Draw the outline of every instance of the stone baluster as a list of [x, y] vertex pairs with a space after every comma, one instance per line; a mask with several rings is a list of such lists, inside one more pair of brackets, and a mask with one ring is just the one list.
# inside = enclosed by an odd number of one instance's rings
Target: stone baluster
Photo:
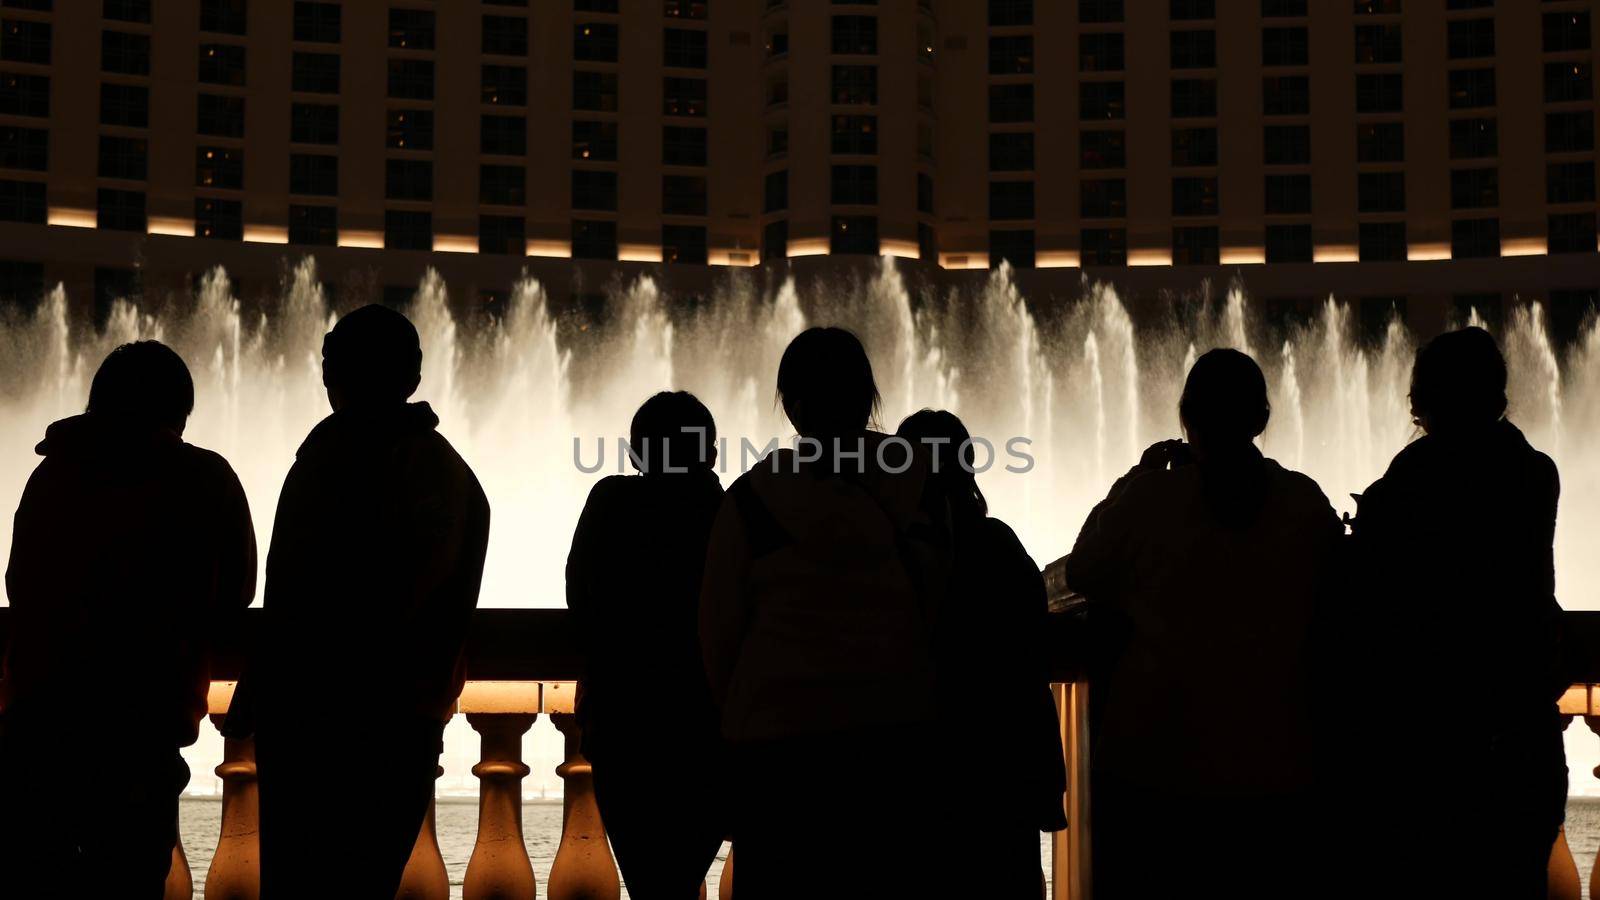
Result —
[[180, 834], [174, 846], [164, 891], [164, 900], [193, 900], [193, 886], [192, 873], [186, 857]]
[[[581, 731], [571, 711], [553, 712], [550, 718], [564, 737], [566, 759], [556, 770], [564, 782], [564, 814], [562, 835], [548, 885], [549, 900], [618, 900], [620, 896], [620, 880], [594, 796], [591, 765], [581, 753]], [[560, 696], [552, 690], [547, 697], [547, 710], [550, 695]]]
[[[397, 895], [397, 900], [449, 900], [449, 878], [437, 840], [436, 823], [436, 803], [430, 802], [424, 822], [405, 869]], [[436, 767], [436, 779], [443, 774], [443, 767]]]
[[[254, 744], [251, 738], [229, 738], [224, 740], [224, 760], [213, 770], [223, 783], [223, 794], [219, 840], [205, 879], [204, 892], [207, 900], [256, 900], [260, 895], [259, 800]], [[212, 725], [220, 728], [231, 700], [233, 683], [213, 683], [209, 701]]]
[[534, 724], [539, 707], [538, 684], [516, 683], [468, 683], [459, 704], [471, 727], [481, 735], [481, 760], [471, 771], [480, 779], [478, 829], [476, 843], [466, 871], [463, 896], [468, 900], [532, 900], [536, 895], [536, 880], [523, 838], [521, 783], [531, 770], [521, 759], [522, 737]]

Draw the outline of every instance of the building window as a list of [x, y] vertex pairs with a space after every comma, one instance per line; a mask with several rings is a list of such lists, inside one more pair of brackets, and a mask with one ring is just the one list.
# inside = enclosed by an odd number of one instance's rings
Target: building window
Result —
[[877, 101], [877, 67], [870, 65], [834, 65], [831, 69], [831, 89], [832, 102], [836, 105], [875, 105]]
[[1215, 32], [1210, 30], [1189, 30], [1170, 32], [1170, 47], [1171, 69], [1216, 68], [1216, 51]]
[[338, 156], [323, 154], [290, 154], [290, 193], [302, 195], [323, 196], [338, 196]]
[[482, 19], [481, 32], [481, 45], [483, 54], [515, 56], [526, 56], [528, 52], [528, 21], [525, 17], [484, 15]]
[[210, 198], [196, 198], [194, 202], [195, 219], [194, 224], [194, 235], [199, 238], [234, 240], [242, 240], [242, 203], [237, 200]]
[[339, 43], [341, 39], [342, 9], [339, 3], [325, 2], [308, 2], [308, 0], [296, 0], [293, 12], [293, 28], [294, 40], [298, 41], [324, 43]]
[[1309, 46], [1308, 29], [1301, 27], [1265, 27], [1262, 31], [1262, 60], [1264, 66], [1303, 66], [1309, 64]]
[[1283, 115], [1306, 115], [1310, 113], [1310, 99], [1309, 78], [1305, 76], [1268, 76], [1263, 78], [1263, 113], [1270, 116]]
[[526, 238], [525, 219], [521, 216], [480, 215], [479, 220], [479, 252], [489, 254], [521, 256], [526, 253]]
[[574, 0], [573, 7], [575, 11], [614, 14], [618, 13], [618, 0]]
[[1570, 62], [1554, 62], [1544, 64], [1544, 98], [1547, 103], [1592, 100], [1592, 89], [1591, 68], [1588, 63]]
[[668, 18], [680, 18], [702, 20], [707, 17], [708, 7], [708, 0], [664, 0], [664, 16]]
[[416, 50], [431, 50], [435, 48], [436, 32], [434, 11], [410, 8], [390, 8], [388, 14], [389, 25], [388, 46], [392, 48]]
[[879, 254], [879, 243], [876, 216], [833, 216], [830, 232], [830, 254], [854, 254], [875, 256]]
[[1311, 176], [1306, 174], [1294, 174], [1290, 175], [1269, 175], [1264, 178], [1264, 213], [1271, 215], [1309, 214], [1312, 210]]
[[574, 26], [573, 58], [578, 61], [595, 62], [617, 62], [619, 49], [618, 30], [617, 24], [593, 22], [580, 22]]
[[1264, 163], [1270, 165], [1301, 165], [1310, 164], [1311, 158], [1310, 127], [1303, 125], [1266, 126], [1263, 131], [1263, 141]]
[[[340, 58], [337, 54], [294, 52], [292, 62], [292, 90], [299, 92], [316, 93], [338, 93], [340, 89]], [[431, 74], [429, 88], [431, 92]]]
[[1014, 268], [1033, 268], [1036, 262], [1035, 233], [1032, 229], [998, 229], [989, 231], [989, 268], [996, 268], [1003, 262]]
[[479, 202], [485, 204], [511, 206], [520, 206], [526, 204], [526, 169], [520, 165], [485, 164], [480, 166], [479, 189]]
[[768, 213], [783, 211], [788, 208], [788, 175], [787, 170], [779, 170], [767, 174], [764, 179], [764, 195], [763, 212]]
[[1545, 150], [1550, 153], [1569, 152], [1586, 152], [1594, 149], [1594, 116], [1591, 110], [1586, 109], [1581, 111], [1547, 113], [1545, 117]]
[[833, 165], [831, 169], [831, 202], [840, 205], [872, 205], [878, 203], [877, 178], [877, 167], [870, 165]]
[[49, 158], [48, 147], [49, 132], [45, 129], [11, 126], [0, 126], [0, 167], [26, 170], [47, 171]]
[[1542, 19], [1543, 50], [1547, 53], [1589, 50], [1591, 46], [1590, 19], [1588, 10], [1579, 11], [1544, 13]]
[[617, 176], [616, 172], [602, 171], [574, 170], [571, 175], [572, 208], [590, 210], [613, 211], [617, 208]]
[[1126, 180], [1119, 179], [1091, 179], [1083, 180], [1080, 185], [1080, 216], [1084, 218], [1123, 218], [1126, 214]]
[[1301, 263], [1313, 261], [1313, 242], [1312, 227], [1308, 224], [1291, 224], [1287, 225], [1268, 225], [1265, 229], [1265, 263]]
[[148, 164], [148, 147], [145, 139], [101, 135], [99, 139], [99, 158], [98, 173], [101, 177], [143, 181], [147, 178]]
[[916, 198], [918, 212], [932, 216], [935, 212], [934, 195], [934, 183], [932, 177], [925, 173], [918, 172], [916, 176]]
[[1500, 256], [1500, 239], [1498, 218], [1481, 218], [1479, 219], [1463, 219], [1452, 221], [1452, 258], [1475, 258], [1496, 257]]
[[149, 89], [142, 85], [128, 85], [112, 83], [102, 83], [100, 87], [100, 124], [124, 127], [148, 128]]
[[781, 70], [770, 74], [766, 82], [765, 103], [769, 106], [780, 106], [788, 103], [789, 97], [789, 86], [787, 70]]
[[1080, 240], [1081, 266], [1122, 266], [1127, 264], [1126, 235], [1125, 229], [1116, 228], [1112, 229], [1082, 229]]
[[665, 65], [671, 67], [703, 69], [707, 67], [708, 50], [707, 31], [698, 29], [688, 29], [668, 28], [663, 31], [663, 52]]
[[707, 182], [704, 176], [667, 175], [662, 177], [662, 210], [664, 214], [704, 216], [707, 212]]
[[197, 99], [197, 122], [196, 129], [199, 134], [226, 137], [244, 137], [245, 119], [244, 115], [245, 101], [243, 97], [200, 94]]
[[1266, 18], [1286, 18], [1303, 17], [1307, 15], [1307, 0], [1261, 0], [1261, 17]]
[[835, 154], [858, 155], [875, 155], [878, 151], [877, 117], [870, 115], [833, 115], [832, 122], [831, 152]]
[[151, 0], [104, 0], [102, 7], [102, 17], [107, 20], [149, 24], [151, 20]]
[[917, 222], [918, 255], [920, 259], [929, 262], [934, 262], [938, 260], [938, 246], [936, 233], [933, 227], [925, 222]]
[[1452, 119], [1449, 127], [1450, 145], [1450, 155], [1452, 159], [1463, 159], [1493, 157], [1498, 154], [1497, 122], [1494, 118]]
[[1361, 223], [1358, 227], [1358, 260], [1363, 261], [1404, 261], [1407, 257], [1407, 240], [1404, 222], [1382, 222], [1380, 223]]
[[[573, 76], [573, 106], [574, 110], [609, 112], [616, 112], [618, 91], [616, 73], [574, 71]], [[490, 67], [485, 66], [485, 102], [498, 102], [490, 99], [489, 72]], [[525, 76], [518, 87], [525, 93]]]
[[1218, 155], [1218, 134], [1216, 128], [1174, 128], [1171, 135], [1172, 165], [1176, 167], [1207, 167], [1217, 165]]
[[[144, 232], [147, 228], [145, 208], [145, 196], [144, 192], [102, 188], [97, 191], [97, 228], [106, 229]], [[37, 184], [39, 191], [39, 211], [38, 222], [44, 222], [44, 184]], [[20, 219], [20, 221], [36, 221], [32, 219]]]
[[43, 263], [25, 261], [5, 260], [0, 262], [0, 303], [31, 308], [43, 296], [44, 283]]
[[1212, 79], [1174, 79], [1171, 84], [1171, 114], [1173, 118], [1204, 118], [1215, 117], [1217, 113], [1217, 101], [1216, 82]]
[[761, 258], [763, 262], [783, 259], [787, 257], [787, 246], [788, 224], [786, 220], [773, 221], [764, 226], [762, 235]]
[[434, 114], [432, 110], [418, 109], [389, 109], [386, 114], [387, 120], [385, 146], [392, 149], [399, 149], [424, 151], [433, 149], [434, 139]]
[[[1125, 66], [1125, 48], [1124, 35], [1119, 32], [1092, 32], [1079, 34], [1079, 69], [1085, 72], [1111, 72], [1122, 71]], [[1032, 72], [1032, 36], [1015, 37], [995, 37], [990, 39], [990, 74], [1026, 74]], [[997, 60], [996, 43], [1003, 41], [1015, 41], [1020, 39], [1026, 41], [1027, 68], [1016, 72], [1006, 70], [1004, 57]], [[997, 72], [997, 62], [1001, 65]]]
[[595, 161], [613, 161], [617, 160], [618, 138], [618, 126], [616, 122], [605, 122], [586, 120], [575, 120], [572, 124], [572, 159]]
[[1492, 167], [1486, 168], [1453, 170], [1450, 174], [1451, 198], [1451, 209], [1466, 209], [1492, 207], [1498, 206], [1498, 170]]
[[423, 201], [431, 200], [433, 196], [433, 171], [432, 162], [428, 160], [404, 159], [386, 159], [385, 164], [385, 197], [389, 199]]
[[509, 155], [518, 156], [525, 155], [527, 127], [525, 117], [517, 116], [483, 115], [480, 121], [480, 138], [481, 152], [490, 155]]
[[663, 79], [663, 114], [671, 116], [694, 117], [704, 117], [707, 113], [707, 80], [698, 78], [680, 78], [670, 77]]
[[1400, 23], [1359, 25], [1354, 30], [1355, 60], [1356, 64], [1388, 64], [1401, 63], [1403, 56], [1403, 33]]
[[[988, 138], [989, 150], [989, 170], [994, 172], [1009, 171], [1031, 171], [1034, 167], [1034, 134], [1030, 132], [999, 132], [990, 134]], [[1087, 141], [1091, 135], [1117, 134], [1120, 138], [1121, 132], [1082, 132], [1080, 140]]]
[[834, 15], [831, 21], [831, 52], [836, 55], [873, 55], [877, 53], [878, 22], [876, 16], [850, 15]]
[[[989, 73], [997, 75], [1012, 75], [1031, 74], [1034, 68], [1033, 39], [1031, 35], [1007, 35], [989, 37]], [[1118, 41], [1117, 56], [1117, 68], [1121, 69], [1120, 60], [1120, 41]], [[1100, 62], [1109, 66], [1109, 59], [1101, 56]], [[1080, 36], [1080, 48], [1084, 43], [1083, 38], [1090, 36]], [[1080, 64], [1088, 63], [1080, 57]]]
[[240, 45], [226, 44], [202, 44], [199, 48], [197, 80], [202, 83], [236, 86], [244, 86], [246, 77], [246, 48]]
[[[1123, 82], [1087, 82], [1079, 84], [1080, 120], [1119, 120], [1125, 117], [1125, 86]], [[1033, 121], [1033, 84], [1020, 85], [991, 85], [991, 121]], [[1027, 117], [1014, 119], [996, 119], [994, 114], [995, 108], [995, 92], [997, 88], [1026, 88]]]
[[[1034, 0], [988, 0], [988, 25], [993, 26], [1023, 26], [1033, 24]], [[1089, 4], [1092, 0], [1085, 0]], [[1117, 4], [1120, 8], [1120, 0]]]
[[[527, 76], [525, 66], [482, 65], [481, 70], [481, 102], [490, 105], [525, 106], [527, 102]], [[574, 72], [574, 109], [602, 109], [598, 106], [593, 107], [580, 105], [580, 99], [591, 100], [589, 96], [580, 93], [580, 88], [586, 89], [592, 86], [592, 82], [609, 80], [610, 90], [610, 106], [603, 108], [614, 112], [616, 108], [616, 73]]]
[[1405, 208], [1405, 181], [1403, 173], [1396, 172], [1358, 173], [1358, 211], [1364, 213], [1395, 212], [1403, 212]]
[[1561, 253], [1595, 253], [1597, 248], [1596, 225], [1596, 215], [1592, 212], [1553, 214], [1548, 217], [1548, 252], [1552, 254]]
[[420, 250], [431, 251], [433, 247], [433, 239], [431, 213], [426, 211], [402, 210], [385, 210], [385, 223], [384, 246], [388, 249]]
[[[1398, 73], [1383, 73], [1379, 74], [1357, 74], [1356, 79], [1356, 107], [1358, 113], [1379, 113], [1400, 112], [1403, 108], [1403, 77]], [[1451, 72], [1452, 76], [1459, 73]]]
[[1177, 227], [1172, 230], [1172, 263], [1176, 265], [1217, 265], [1220, 260], [1219, 229], [1213, 226], [1202, 227]]
[[1216, 215], [1218, 211], [1218, 180], [1214, 177], [1180, 177], [1172, 179], [1172, 214], [1176, 216], [1209, 216]]
[[[0, 220], [38, 224], [46, 223], [46, 187], [45, 182], [8, 180], [0, 180]], [[143, 195], [139, 194], [141, 218], [136, 230], [143, 230], [142, 209]], [[103, 206], [100, 215], [100, 227], [105, 227], [106, 217]], [[102, 201], [107, 190], [101, 189]], [[117, 191], [112, 193], [130, 193]]]
[[317, 144], [337, 144], [339, 137], [339, 109], [335, 105], [295, 103], [291, 105], [291, 141], [296, 143]]
[[238, 190], [243, 189], [244, 148], [201, 146], [196, 148], [196, 186], [210, 188]]
[[247, 34], [247, 0], [201, 0], [199, 27], [201, 31], [225, 34], [242, 35]]
[[1401, 11], [1402, 0], [1354, 0], [1354, 14], [1359, 15], [1399, 15]]
[[52, 27], [51, 23], [7, 18], [0, 21], [0, 58], [6, 61], [45, 65], [51, 62]]
[[1593, 162], [1587, 160], [1579, 162], [1552, 163], [1547, 166], [1547, 202], [1552, 204], [1567, 203], [1589, 203], [1595, 200], [1595, 179]]
[[703, 127], [663, 126], [663, 163], [667, 165], [692, 166], [707, 166], [707, 131]]
[[101, 45], [101, 70], [108, 73], [147, 76], [150, 70], [150, 36], [146, 34], [135, 34], [108, 30], [102, 32]]
[[1029, 181], [996, 181], [989, 184], [989, 219], [994, 220], [1018, 220], [1033, 219], [1035, 211], [1033, 183]]
[[388, 59], [387, 64], [387, 95], [392, 98], [401, 99], [432, 100], [434, 95], [434, 64], [432, 60], [416, 59]]
[[1447, 36], [1448, 58], [1455, 59], [1489, 57], [1495, 55], [1495, 22], [1493, 18], [1477, 18], [1473, 19], [1448, 21], [1447, 26]]
[[617, 256], [616, 222], [609, 221], [574, 220], [572, 224], [572, 254], [573, 258], [615, 260]]
[[[1404, 127], [1402, 123], [1392, 122], [1358, 124], [1356, 128], [1358, 162], [1368, 163], [1399, 162], [1404, 161]], [[1452, 122], [1452, 134], [1456, 123]]]
[[1169, 18], [1174, 21], [1202, 20], [1215, 18], [1215, 0], [1169, 0]]
[[[1449, 108], [1459, 109], [1494, 106], [1496, 102], [1496, 87], [1494, 69], [1490, 68], [1476, 69], [1451, 70], [1448, 74]], [[1547, 93], [1548, 91], [1548, 66], [1547, 68]]]
[[48, 76], [32, 75], [10, 72], [0, 72], [0, 113], [34, 117], [48, 117], [50, 109], [50, 86]]
[[708, 260], [708, 252], [707, 229], [701, 226], [663, 225], [661, 235], [663, 262], [670, 263], [705, 265]]
[[288, 210], [288, 241], [292, 244], [316, 246], [333, 246], [337, 244], [337, 212], [335, 207], [291, 204]]

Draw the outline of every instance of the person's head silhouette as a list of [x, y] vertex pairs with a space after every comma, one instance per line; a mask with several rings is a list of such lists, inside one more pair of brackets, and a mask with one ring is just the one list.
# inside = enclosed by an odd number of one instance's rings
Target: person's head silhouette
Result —
[[1416, 424], [1430, 434], [1448, 434], [1475, 430], [1500, 422], [1507, 409], [1507, 365], [1493, 337], [1482, 328], [1470, 327], [1438, 335], [1418, 351], [1412, 371], [1410, 390], [1411, 412]]
[[930, 475], [934, 482], [942, 486], [954, 512], [981, 517], [987, 515], [987, 501], [976, 483], [975, 454], [969, 431], [956, 414], [943, 410], [923, 409], [906, 418], [896, 431], [896, 435], [915, 445], [926, 447], [931, 451]]
[[139, 341], [121, 345], [112, 351], [100, 366], [92, 380], [87, 407], [88, 414], [136, 427], [169, 429], [181, 437], [194, 404], [194, 384], [186, 364], [178, 354], [162, 343], [155, 341]]
[[336, 411], [344, 408], [401, 404], [409, 398], [420, 382], [422, 353], [417, 330], [404, 315], [387, 307], [374, 304], [359, 308], [340, 318], [323, 342], [323, 380], [332, 406]]
[[686, 391], [664, 392], [651, 396], [636, 410], [630, 429], [631, 464], [642, 474], [649, 475], [711, 470], [717, 458], [715, 424], [711, 413], [698, 398]]
[[1266, 428], [1270, 415], [1266, 383], [1262, 371], [1250, 356], [1235, 349], [1219, 348], [1207, 352], [1198, 359], [1188, 374], [1179, 404], [1180, 419], [1189, 443], [1198, 457], [1233, 455], [1252, 443]]
[[859, 339], [849, 331], [835, 327], [812, 327], [796, 336], [786, 349], [780, 361], [777, 378], [777, 392], [785, 413], [800, 435], [813, 438], [841, 437], [864, 431], [872, 420], [880, 400], [870, 361]]

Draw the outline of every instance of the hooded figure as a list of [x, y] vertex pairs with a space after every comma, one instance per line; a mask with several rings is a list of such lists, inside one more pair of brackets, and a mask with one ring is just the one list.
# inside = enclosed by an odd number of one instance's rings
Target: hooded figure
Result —
[[[435, 429], [439, 421], [426, 403], [406, 403], [420, 381], [421, 352], [416, 331], [401, 314], [374, 304], [342, 317], [324, 341], [324, 379], [334, 412], [317, 425], [302, 444], [281, 492], [267, 565], [264, 628], [256, 658], [236, 696], [226, 729], [235, 734], [255, 731], [261, 797], [262, 887], [268, 899], [299, 896], [312, 884], [329, 896], [393, 896], [431, 800], [443, 730], [464, 681], [463, 649], [479, 589], [489, 529], [488, 501], [468, 465]], [[361, 755], [362, 777], [378, 787], [366, 797], [369, 816], [360, 829], [325, 813], [325, 787], [338, 765], [336, 747], [354, 748]]]
[[[193, 384], [182, 358], [158, 342], [137, 342], [113, 350], [94, 377], [87, 413], [53, 423], [36, 450], [44, 458], [31, 476], [17, 511], [6, 584], [11, 608], [11, 628], [0, 705], [0, 894], [17, 897], [76, 896], [160, 897], [176, 840], [177, 798], [189, 775], [177, 750], [194, 742], [206, 707], [211, 651], [253, 598], [256, 572], [254, 535], [245, 494], [227, 461], [181, 440], [193, 403]], [[87, 776], [108, 755], [117, 759], [116, 779]]]

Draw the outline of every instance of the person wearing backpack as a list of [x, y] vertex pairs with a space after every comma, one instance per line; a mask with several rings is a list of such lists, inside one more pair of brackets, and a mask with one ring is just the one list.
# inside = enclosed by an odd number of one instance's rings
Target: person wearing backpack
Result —
[[701, 592], [701, 648], [733, 762], [730, 787], [739, 896], [746, 898], [917, 896], [930, 888], [927, 858], [937, 838], [932, 794], [938, 781], [927, 749], [937, 741], [931, 621], [948, 556], [947, 527], [927, 477], [926, 462], [909, 443], [869, 429], [879, 399], [870, 362], [858, 338], [841, 328], [812, 328], [799, 335], [784, 352], [778, 372], [777, 393], [799, 436], [795, 447], [772, 452], [730, 487], [712, 529]]

